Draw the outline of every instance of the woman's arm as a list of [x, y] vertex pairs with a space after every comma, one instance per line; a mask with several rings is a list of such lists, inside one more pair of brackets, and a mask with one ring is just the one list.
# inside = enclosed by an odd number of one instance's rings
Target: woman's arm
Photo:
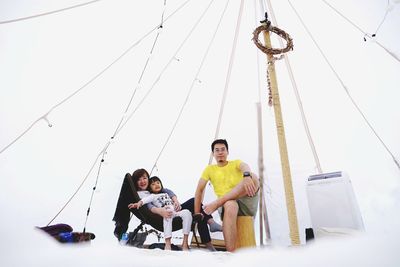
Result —
[[178, 200], [176, 195], [172, 190], [165, 188], [163, 188], [162, 191], [163, 193], [167, 193], [170, 198], [172, 199], [174, 206], [175, 211], [177, 211], [181, 210], [181, 206]]
[[168, 195], [171, 199], [177, 195], [171, 190], [166, 188], [164, 188], [160, 191], [163, 193], [167, 193]]
[[177, 197], [178, 196], [175, 196], [170, 199], [172, 199], [175, 211], [177, 211], [181, 210], [181, 205], [178, 200]]
[[150, 209], [151, 211], [152, 212], [161, 216], [164, 218], [171, 218], [173, 214], [173, 211], [171, 210], [167, 210], [166, 208], [162, 208], [154, 207]]

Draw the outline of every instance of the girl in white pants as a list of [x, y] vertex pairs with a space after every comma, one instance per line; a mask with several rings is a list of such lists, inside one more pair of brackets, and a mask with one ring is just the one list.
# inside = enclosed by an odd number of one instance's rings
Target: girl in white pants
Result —
[[[163, 218], [163, 223], [165, 243], [165, 250], [171, 250], [172, 224], [173, 218], [178, 216], [182, 218], [182, 229], [184, 237], [183, 236], [182, 249], [185, 250], [189, 250], [188, 240], [188, 236], [190, 232], [191, 228], [192, 220], [192, 215], [190, 211], [186, 209], [180, 211], [180, 206], [175, 195], [172, 200], [167, 193], [160, 193], [163, 188], [161, 180], [155, 176], [149, 179], [150, 192], [146, 191], [140, 191], [139, 197], [141, 197], [140, 201], [136, 203], [132, 203], [127, 206], [130, 208], [139, 208], [145, 204], [150, 203], [156, 207], [160, 208], [164, 208], [167, 210], [172, 211], [172, 216], [169, 218]], [[175, 201], [173, 200], [175, 197]]]

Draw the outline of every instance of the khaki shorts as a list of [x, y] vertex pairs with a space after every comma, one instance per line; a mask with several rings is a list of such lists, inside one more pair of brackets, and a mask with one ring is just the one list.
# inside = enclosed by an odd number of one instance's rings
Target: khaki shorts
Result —
[[[238, 210], [238, 216], [250, 216], [254, 217], [256, 215], [258, 208], [259, 195], [257, 191], [257, 194], [252, 197], [243, 197], [236, 200], [238, 204], [239, 209]], [[218, 211], [221, 219], [222, 221], [223, 217], [224, 211], [223, 206], [218, 208]]]

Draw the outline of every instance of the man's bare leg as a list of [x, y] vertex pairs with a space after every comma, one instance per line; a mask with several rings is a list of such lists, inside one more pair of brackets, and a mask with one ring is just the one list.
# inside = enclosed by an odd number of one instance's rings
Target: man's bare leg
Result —
[[[224, 205], [227, 201], [231, 200], [235, 200], [239, 198], [243, 197], [247, 195], [246, 191], [244, 187], [244, 182], [242, 181], [237, 185], [229, 192], [225, 195], [217, 199], [210, 203], [206, 204], [203, 208], [205, 213], [207, 214], [211, 214], [220, 207]], [[258, 177], [254, 174], [252, 174], [252, 179], [258, 191], [259, 186], [259, 182]]]
[[226, 250], [232, 253], [235, 249], [236, 242], [237, 228], [236, 223], [238, 211], [238, 205], [236, 201], [234, 200], [228, 200], [224, 205], [223, 227], [223, 233], [225, 242]]

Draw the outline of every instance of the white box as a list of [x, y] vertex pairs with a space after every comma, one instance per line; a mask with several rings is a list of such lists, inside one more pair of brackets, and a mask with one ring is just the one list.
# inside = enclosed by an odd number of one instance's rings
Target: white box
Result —
[[347, 175], [342, 172], [332, 172], [323, 174], [313, 175], [308, 178], [307, 186], [306, 188], [312, 226], [314, 229], [321, 228], [348, 228], [358, 230], [364, 230], [364, 227], [361, 215], [356, 199], [351, 182]]

